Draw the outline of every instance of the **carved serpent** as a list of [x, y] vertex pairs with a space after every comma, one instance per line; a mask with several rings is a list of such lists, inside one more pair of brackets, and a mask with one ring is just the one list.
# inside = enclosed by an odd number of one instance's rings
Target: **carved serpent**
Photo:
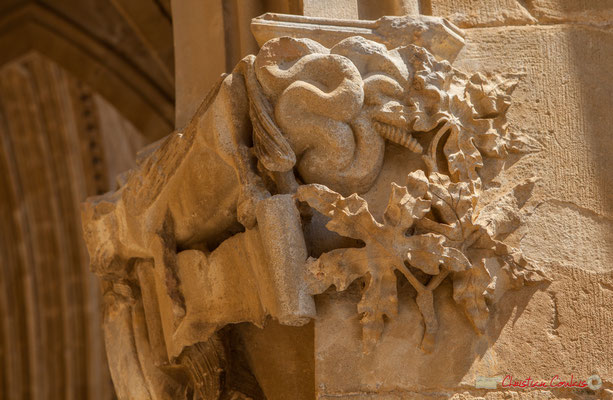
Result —
[[272, 40], [263, 46], [255, 61], [255, 72], [264, 92], [274, 106], [274, 117], [295, 158], [295, 165], [264, 159], [266, 168], [277, 171], [288, 170], [295, 166], [303, 181], [322, 183], [342, 193], [363, 193], [371, 187], [382, 165], [385, 138], [420, 154], [423, 148], [410, 134], [408, 94], [410, 72], [400, 54], [388, 51], [385, 46], [357, 37], [347, 39], [328, 49], [311, 40], [286, 38]]

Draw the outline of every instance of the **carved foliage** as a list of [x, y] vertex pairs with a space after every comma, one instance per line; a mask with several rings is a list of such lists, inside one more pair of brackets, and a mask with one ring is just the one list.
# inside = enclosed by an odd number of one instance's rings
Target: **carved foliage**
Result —
[[[331, 218], [327, 228], [344, 236], [364, 240], [364, 248], [352, 248], [332, 250], [316, 260], [310, 259], [309, 270], [316, 279], [310, 284], [314, 293], [320, 293], [333, 284], [340, 290], [344, 290], [356, 278], [368, 275], [368, 282], [358, 309], [363, 314], [364, 340], [366, 349], [370, 349], [378, 340], [383, 330], [383, 315], [393, 317], [397, 315], [396, 269], [405, 275], [418, 291], [419, 295], [429, 297], [427, 290], [408, 269], [407, 263], [430, 275], [438, 275], [440, 264], [454, 271], [463, 271], [470, 267], [469, 261], [459, 250], [444, 245], [445, 238], [441, 234], [431, 233], [406, 235], [407, 231], [430, 210], [431, 200], [423, 197], [427, 195], [428, 185], [423, 174], [409, 175], [409, 183], [405, 188], [394, 184], [383, 223], [377, 222], [369, 211], [366, 201], [355, 194], [345, 198], [321, 185], [314, 184], [300, 187], [297, 193], [297, 198], [308, 203], [317, 210]], [[426, 320], [431, 311], [425, 302], [417, 302]]]
[[[454, 183], [445, 175], [433, 172], [427, 179], [423, 171], [417, 171], [408, 175], [406, 186], [393, 184], [383, 223], [377, 222], [369, 211], [366, 201], [355, 194], [346, 198], [322, 185], [312, 184], [299, 187], [296, 197], [330, 218], [327, 228], [341, 235], [362, 240], [365, 247], [336, 249], [308, 261], [309, 285], [313, 294], [320, 294], [333, 284], [340, 291], [345, 290], [355, 279], [366, 277], [366, 286], [357, 310], [362, 314], [363, 335], [365, 351], [370, 351], [379, 339], [383, 330], [384, 315], [390, 318], [396, 317], [398, 304], [395, 269], [403, 274], [417, 292], [416, 303], [424, 319], [425, 329], [422, 347], [426, 352], [432, 350], [437, 324], [433, 303], [433, 292], [448, 274], [452, 276], [454, 300], [464, 311], [478, 333], [485, 332], [488, 315], [486, 300], [487, 288], [493, 282], [485, 265], [487, 258], [496, 258], [508, 273], [513, 282], [538, 281], [543, 277], [536, 271], [524, 270], [526, 263], [513, 249], [493, 239], [477, 221], [475, 209], [477, 197], [471, 184], [466, 182]], [[422, 282], [411, 270], [416, 268], [431, 277]]]
[[528, 139], [508, 133], [505, 114], [510, 104], [510, 94], [518, 81], [513, 78], [476, 74], [469, 77], [453, 68], [446, 62], [438, 62], [426, 50], [413, 46], [397, 50], [414, 73], [409, 89], [405, 119], [411, 131], [433, 132], [428, 149], [423, 156], [427, 170], [410, 173], [405, 187], [394, 183], [382, 224], [374, 219], [365, 200], [356, 195], [344, 197], [322, 185], [309, 185], [299, 188], [296, 197], [330, 218], [327, 228], [341, 235], [362, 240], [365, 247], [333, 250], [309, 261], [308, 270], [313, 294], [321, 293], [333, 284], [337, 290], [345, 290], [355, 279], [365, 277], [366, 285], [357, 311], [362, 314], [364, 349], [368, 352], [379, 339], [383, 330], [384, 316], [394, 318], [397, 314], [396, 270], [404, 275], [417, 292], [416, 303], [423, 317], [425, 327], [422, 348], [426, 351], [432, 350], [438, 324], [434, 312], [433, 291], [449, 275], [453, 283], [453, 299], [464, 311], [477, 333], [486, 331], [489, 309], [486, 301], [495, 284], [487, 267], [488, 262], [497, 263], [508, 275], [512, 288], [543, 279], [543, 274], [531, 267], [518, 251], [494, 239], [495, 233], [485, 229], [489, 221], [478, 218], [480, 194], [482, 187], [479, 170], [483, 165], [483, 156], [501, 158], [512, 152], [530, 151]]

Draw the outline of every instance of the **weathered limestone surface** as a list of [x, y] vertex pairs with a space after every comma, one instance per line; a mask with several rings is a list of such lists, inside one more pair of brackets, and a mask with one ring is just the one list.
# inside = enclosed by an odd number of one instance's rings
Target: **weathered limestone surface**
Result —
[[477, 2], [469, 0], [431, 0], [429, 14], [434, 15], [445, 16], [462, 28], [475, 27], [567, 23], [575, 23], [595, 26], [610, 27], [613, 14], [613, 4], [610, 0], [594, 1], [556, 0], [529, 0], [525, 1], [507, 0], [486, 0]]
[[[611, 320], [613, 239], [611, 104], [612, 82], [603, 71], [613, 57], [611, 32], [605, 24], [578, 24], [595, 8], [558, 7], [547, 2], [496, 2], [489, 12], [472, 2], [431, 2], [431, 12], [451, 15], [466, 31], [436, 17], [385, 18], [378, 21], [348, 21], [267, 14], [255, 20], [253, 30], [262, 50], [244, 59], [212, 90], [185, 127], [140, 153], [138, 166], [123, 176], [117, 191], [89, 200], [84, 206], [84, 229], [94, 271], [105, 280], [106, 334], [111, 370], [120, 398], [219, 398], [320, 399], [489, 398], [607, 398], [613, 377]], [[603, 384], [595, 389], [475, 389], [478, 378], [510, 375], [523, 380], [599, 376]], [[320, 7], [319, 2], [305, 2], [304, 7]]]

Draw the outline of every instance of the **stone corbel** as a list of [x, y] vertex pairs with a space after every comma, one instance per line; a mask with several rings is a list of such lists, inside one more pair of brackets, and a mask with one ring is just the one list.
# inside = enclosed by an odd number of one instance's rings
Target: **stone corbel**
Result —
[[[487, 329], [489, 299], [505, 291], [544, 278], [518, 251], [497, 240], [495, 214], [482, 213], [484, 190], [480, 174], [485, 158], [503, 161], [508, 154], [526, 152], [527, 139], [507, 131], [506, 114], [517, 78], [488, 74], [465, 75], [450, 64], [464, 44], [462, 32], [440, 17], [386, 17], [376, 21], [349, 21], [267, 14], [254, 20], [252, 28], [262, 47], [257, 56], [248, 56], [212, 90], [186, 128], [143, 152], [136, 169], [126, 174], [118, 191], [87, 200], [83, 208], [83, 225], [93, 270], [107, 282], [107, 344], [113, 377], [122, 399], [133, 398], [131, 387], [157, 399], [191, 386], [205, 399], [236, 396], [222, 385], [227, 356], [217, 332], [226, 325], [247, 322], [260, 326], [270, 317], [285, 325], [303, 325], [316, 316], [314, 297], [333, 287], [341, 292], [360, 279], [364, 288], [356, 312], [360, 314], [365, 352], [373, 351], [383, 334], [385, 322], [398, 316], [397, 279], [400, 273], [416, 291], [415, 301], [422, 318], [421, 348], [428, 353], [435, 348], [438, 323], [434, 302], [435, 290], [447, 278], [453, 283], [453, 298], [479, 335]], [[390, 148], [400, 157], [390, 157]]]

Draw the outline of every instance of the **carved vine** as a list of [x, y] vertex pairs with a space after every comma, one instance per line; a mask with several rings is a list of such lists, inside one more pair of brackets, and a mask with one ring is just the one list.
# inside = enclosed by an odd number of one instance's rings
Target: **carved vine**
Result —
[[[410, 91], [409, 129], [397, 132], [396, 137], [404, 137], [411, 150], [421, 153], [427, 169], [410, 173], [404, 186], [393, 183], [390, 198], [381, 223], [369, 212], [367, 201], [355, 194], [345, 197], [323, 185], [315, 184], [300, 186], [295, 197], [330, 218], [326, 228], [341, 235], [364, 241], [364, 247], [335, 249], [308, 261], [308, 280], [313, 294], [321, 294], [333, 284], [338, 291], [343, 291], [356, 279], [365, 277], [365, 287], [357, 310], [361, 315], [364, 349], [369, 352], [379, 340], [384, 328], [384, 317], [395, 318], [398, 312], [397, 280], [395, 271], [399, 271], [417, 292], [415, 301], [424, 321], [423, 350], [429, 352], [433, 350], [438, 323], [434, 310], [433, 293], [445, 278], [450, 277], [453, 285], [453, 299], [464, 311], [476, 332], [485, 333], [489, 311], [486, 298], [495, 283], [486, 266], [486, 262], [497, 262], [508, 275], [513, 287], [543, 280], [544, 276], [524, 259], [520, 252], [495, 239], [486, 228], [489, 221], [480, 219], [482, 181], [479, 173], [484, 157], [504, 158], [510, 152], [524, 153], [531, 150], [529, 139], [508, 132], [505, 115], [510, 103], [510, 94], [518, 81], [514, 79], [478, 74], [469, 77], [454, 69], [446, 62], [437, 62], [423, 49], [416, 49], [413, 64], [415, 72]], [[433, 132], [428, 148], [425, 152], [409, 132]]]

